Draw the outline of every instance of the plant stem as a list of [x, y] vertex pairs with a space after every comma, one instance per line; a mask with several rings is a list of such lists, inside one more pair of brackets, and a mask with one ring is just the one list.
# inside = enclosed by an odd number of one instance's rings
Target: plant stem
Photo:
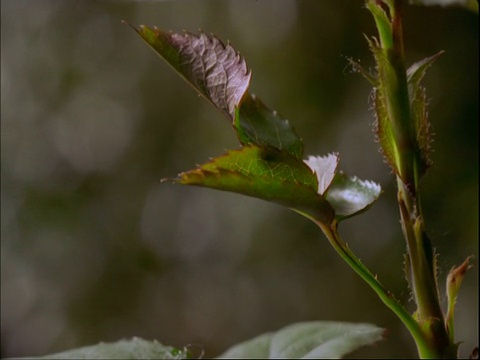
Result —
[[[434, 253], [430, 240], [426, 235], [419, 195], [419, 183], [422, 153], [419, 146], [417, 123], [411, 111], [411, 103], [405, 63], [402, 23], [402, 0], [382, 0], [388, 9], [388, 16], [381, 6], [380, 0], [369, 0], [368, 6], [374, 16], [381, 40], [382, 61], [377, 58], [379, 75], [378, 87], [382, 93], [386, 113], [382, 114], [392, 130], [389, 145], [396, 149], [394, 162], [392, 166], [396, 172], [398, 191], [397, 195], [403, 232], [407, 244], [410, 281], [417, 307], [416, 316], [418, 325], [423, 333], [421, 346], [419, 346], [418, 337], [413, 334], [421, 357], [456, 357], [456, 353], [451, 353], [455, 346], [451, 343], [445, 326], [444, 317], [440, 304], [436, 275]], [[430, 349], [429, 353], [419, 351], [424, 346]], [[390, 23], [384, 19], [390, 18]]]
[[402, 133], [406, 136], [402, 143], [397, 143], [400, 149], [403, 144], [407, 144], [407, 152], [401, 152], [400, 165], [400, 172], [397, 176], [398, 198], [402, 226], [407, 245], [410, 262], [413, 291], [418, 308], [417, 313], [419, 323], [431, 343], [430, 345], [440, 357], [445, 356], [450, 343], [444, 322], [444, 315], [440, 306], [435, 267], [434, 253], [430, 240], [426, 234], [420, 202], [419, 185], [419, 177], [420, 169], [419, 161], [421, 154], [418, 144], [416, 126], [410, 108], [411, 101], [408, 86], [405, 63], [402, 23], [402, 0], [394, 0], [394, 6], [390, 7], [392, 23], [393, 50], [389, 58], [391, 66], [394, 70], [396, 83], [387, 85], [387, 89], [394, 89], [387, 102], [399, 104], [391, 115], [400, 121], [394, 123], [404, 129]]
[[371, 273], [368, 268], [364, 266], [361, 262], [341, 239], [337, 229], [337, 224], [335, 221], [329, 225], [313, 220], [320, 228], [327, 238], [330, 243], [343, 260], [373, 289], [385, 305], [394, 312], [407, 328], [413, 337], [416, 343], [419, 355], [423, 358], [437, 358], [438, 354], [430, 345], [429, 340], [420, 326], [415, 320], [395, 298], [390, 292], [386, 290], [378, 280], [376, 276]]
[[417, 312], [418, 321], [424, 332], [429, 340], [429, 346], [434, 349], [438, 357], [447, 357], [451, 358], [456, 357], [456, 353], [450, 353], [450, 349], [455, 349], [453, 348], [445, 326], [444, 317], [439, 301], [439, 296], [436, 278], [435, 263], [434, 254], [431, 243], [425, 232], [423, 218], [420, 207], [413, 205], [418, 201], [418, 192], [414, 202], [405, 186], [399, 177], [397, 177], [398, 191], [398, 198], [402, 227], [407, 244], [411, 277], [410, 281], [416, 302], [418, 307]]

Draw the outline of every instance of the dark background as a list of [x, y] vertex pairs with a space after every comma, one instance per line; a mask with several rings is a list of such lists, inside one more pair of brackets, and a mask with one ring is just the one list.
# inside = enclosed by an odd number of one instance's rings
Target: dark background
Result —
[[[391, 291], [414, 311], [403, 273], [404, 244], [398, 219], [394, 179], [373, 140], [369, 83], [349, 69], [346, 58], [358, 59], [367, 69], [374, 65], [363, 34], [375, 35], [373, 20], [361, 1], [214, 0], [163, 2], [103, 1], [5, 1], [1, 5], [1, 356], [41, 355], [85, 345], [137, 336], [175, 346], [202, 344], [208, 357], [217, 355], [233, 344], [298, 321], [333, 320], [373, 323], [389, 329], [388, 340], [352, 353], [351, 357], [416, 357], [414, 342], [400, 323], [330, 247], [313, 223], [282, 207], [231, 193], [159, 183], [161, 178], [173, 176], [239, 145], [230, 126], [220, 113], [202, 99], [167, 66], [121, 20], [177, 31], [202, 29], [228, 40], [245, 56], [253, 74], [251, 90], [293, 123], [306, 144], [306, 154], [341, 153], [340, 168], [353, 175], [380, 182], [385, 192], [371, 210], [341, 225], [341, 236]], [[478, 250], [478, 15], [462, 8], [407, 7], [404, 22], [407, 57], [409, 63], [445, 50], [426, 78], [430, 117], [435, 131], [433, 166], [421, 185], [427, 229], [439, 253], [441, 293], [450, 268]], [[466, 357], [478, 341], [478, 266], [465, 278], [457, 305], [456, 338], [463, 341], [460, 354]]]

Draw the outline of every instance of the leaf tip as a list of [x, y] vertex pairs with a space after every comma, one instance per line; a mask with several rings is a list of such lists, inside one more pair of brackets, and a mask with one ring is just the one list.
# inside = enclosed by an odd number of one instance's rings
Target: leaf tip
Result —
[[122, 19], [121, 22], [123, 24], [128, 26], [137, 32], [139, 32], [139, 29], [137, 27], [126, 20]]
[[179, 178], [162, 178], [161, 180], [160, 178], [160, 183], [164, 183], [169, 182], [174, 184], [178, 182], [181, 179]]

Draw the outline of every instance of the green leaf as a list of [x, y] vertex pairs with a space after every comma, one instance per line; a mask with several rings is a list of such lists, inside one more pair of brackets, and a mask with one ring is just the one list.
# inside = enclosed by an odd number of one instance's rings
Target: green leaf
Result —
[[387, 49], [391, 49], [393, 46], [393, 39], [392, 24], [387, 14], [382, 7], [381, 3], [374, 0], [367, 0], [366, 6], [373, 16], [379, 33], [379, 37], [382, 45], [382, 48]]
[[433, 63], [435, 61], [442, 55], [443, 55], [444, 51], [441, 51], [433, 55], [415, 63], [408, 68], [407, 73], [408, 86], [412, 89], [419, 86], [421, 81], [425, 75], [427, 70]]
[[317, 193], [318, 182], [316, 177], [310, 168], [301, 160], [283, 151], [270, 147], [261, 147], [254, 145], [247, 145], [240, 149], [230, 151], [223, 156], [216, 158], [194, 170], [186, 172], [180, 174], [178, 179], [172, 179], [182, 184], [200, 186], [239, 193], [277, 203], [291, 208], [305, 215], [329, 224], [334, 218], [333, 210], [323, 197]]
[[376, 88], [373, 89], [373, 98], [375, 110], [375, 116], [374, 129], [376, 136], [376, 140], [381, 144], [381, 151], [384, 156], [387, 163], [391, 166], [392, 170], [395, 174], [400, 175], [399, 162], [400, 164], [400, 155], [396, 145], [394, 133], [387, 108], [387, 101], [383, 92]]
[[129, 24], [161, 58], [162, 58], [202, 95], [220, 110], [233, 120], [236, 108], [249, 87], [251, 72], [247, 70], [246, 62], [229, 44], [225, 45], [216, 37], [202, 32], [199, 36], [186, 32], [182, 34], [164, 32], [155, 27], [153, 29], [143, 25], [136, 27]]
[[69, 359], [144, 359], [183, 359], [189, 357], [187, 350], [180, 350], [169, 346], [165, 346], [155, 341], [149, 341], [138, 338], [134, 338], [130, 340], [123, 340], [113, 343], [101, 343], [96, 345], [83, 347], [63, 352], [36, 358], [34, 359], [60, 359], [64, 360]]
[[337, 220], [342, 220], [365, 211], [369, 207], [377, 200], [381, 192], [381, 187], [377, 184], [371, 181], [365, 181], [361, 180], [356, 177], [350, 177], [339, 171], [335, 176], [330, 186], [327, 191], [325, 196], [327, 200], [333, 208], [335, 212]]
[[262, 358], [267, 359], [290, 358], [304, 359], [323, 358], [339, 358], [363, 346], [372, 344], [382, 339], [385, 330], [370, 324], [358, 324], [339, 322], [318, 321], [299, 323], [288, 326], [274, 333], [268, 333], [237, 345], [223, 353], [219, 358]]
[[271, 110], [264, 105], [263, 102], [254, 95], [247, 94], [242, 101], [239, 109], [237, 110], [234, 122], [238, 137], [242, 144], [248, 144], [253, 143], [262, 146], [271, 146], [280, 150], [284, 150], [300, 159], [303, 155], [303, 141], [296, 133], [289, 121], [279, 116], [277, 112]]
[[[388, 108], [388, 100], [386, 97], [385, 83], [388, 83], [388, 74], [390, 67], [387, 52], [382, 49], [376, 38], [366, 38], [376, 63], [376, 75], [371, 75], [356, 62], [350, 61], [354, 69], [364, 76], [373, 86], [373, 90], [372, 97], [374, 105], [375, 114], [374, 131], [376, 135], [376, 139], [380, 144], [381, 151], [384, 156], [387, 163], [391, 166], [392, 170], [395, 174], [400, 175], [400, 170], [398, 165], [400, 162], [400, 156], [399, 151], [395, 142], [395, 136]], [[378, 5], [370, 5], [375, 7]]]

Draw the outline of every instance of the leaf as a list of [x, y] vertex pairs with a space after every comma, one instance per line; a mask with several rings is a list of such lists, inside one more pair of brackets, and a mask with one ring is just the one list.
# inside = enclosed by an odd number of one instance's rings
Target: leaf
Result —
[[468, 9], [477, 13], [478, 13], [478, 1], [474, 0], [413, 0], [412, 3], [416, 5], [434, 6], [439, 5], [444, 7], [449, 6], [453, 6], [457, 5], [462, 6]]
[[432, 136], [428, 119], [428, 114], [426, 109], [427, 105], [425, 89], [419, 85], [428, 68], [444, 51], [438, 53], [414, 64], [407, 70], [407, 77], [410, 100], [412, 119], [415, 125], [417, 141], [419, 150], [418, 159], [419, 157], [420, 171], [420, 175], [423, 175], [431, 164], [431, 161], [429, 157], [431, 150], [431, 141]]
[[240, 149], [227, 152], [224, 156], [215, 158], [194, 170], [180, 174], [178, 179], [172, 179], [182, 184], [201, 186], [221, 190], [235, 192], [281, 204], [325, 223], [330, 223], [334, 218], [334, 214], [330, 205], [317, 192], [318, 182], [312, 171], [304, 162], [289, 154], [271, 147], [261, 147], [254, 145], [247, 145]]
[[442, 55], [443, 55], [444, 51], [441, 51], [433, 55], [415, 63], [408, 68], [407, 73], [407, 78], [409, 87], [414, 88], [418, 86], [425, 75], [427, 70], [433, 63], [435, 61]]
[[60, 359], [64, 360], [71, 359], [159, 359], [183, 359], [188, 357], [188, 352], [184, 350], [180, 350], [169, 346], [165, 346], [155, 341], [149, 341], [138, 338], [133, 338], [130, 340], [123, 340], [113, 343], [100, 343], [96, 345], [83, 347], [63, 352], [36, 358], [34, 359]]
[[[376, 86], [378, 85], [378, 80], [376, 76], [365, 69], [359, 62], [354, 60], [351, 58], [347, 58], [347, 60], [352, 68], [352, 72], [361, 74], [371, 85]], [[367, 42], [371, 42], [371, 41], [367, 36], [366, 38]]]
[[325, 196], [327, 200], [333, 208], [335, 212], [337, 220], [343, 220], [364, 211], [373, 204], [373, 202], [377, 200], [381, 192], [381, 187], [377, 184], [371, 181], [365, 181], [361, 180], [356, 177], [350, 177], [339, 171], [335, 176], [332, 183], [327, 191]]
[[315, 174], [317, 178], [318, 183], [318, 187], [317, 192], [321, 195], [323, 195], [330, 185], [335, 175], [339, 159], [337, 152], [323, 157], [321, 156], [310, 156], [305, 162], [311, 169]]
[[395, 139], [387, 108], [386, 100], [384, 94], [376, 88], [373, 89], [373, 98], [375, 109], [375, 116], [374, 129], [376, 136], [376, 140], [381, 144], [381, 151], [384, 156], [386, 161], [390, 166], [395, 174], [400, 175], [400, 170], [398, 166], [400, 162], [400, 156], [394, 139]]
[[[382, 48], [387, 49], [391, 49], [393, 46], [393, 38], [392, 23], [384, 9], [383, 10], [382, 5], [380, 2], [373, 0], [367, 0], [366, 5], [367, 9], [371, 12], [374, 18], [379, 33], [379, 37], [382, 45]], [[387, 4], [390, 8], [390, 4], [386, 1], [386, 6]]]
[[186, 32], [182, 34], [164, 32], [155, 27], [153, 29], [143, 25], [136, 27], [129, 24], [146, 42], [149, 46], [202, 95], [231, 119], [233, 120], [236, 108], [249, 87], [251, 72], [247, 70], [246, 62], [229, 44], [225, 45], [216, 37], [202, 32], [199, 36]]
[[[311, 169], [301, 160], [303, 153], [303, 142], [289, 122], [265, 106], [255, 95], [251, 95], [247, 92], [251, 75], [243, 58], [229, 45], [224, 45], [217, 37], [203, 33], [197, 36], [186, 32], [182, 34], [163, 32], [155, 27], [153, 29], [142, 25], [138, 27], [130, 25], [154, 50], [198, 91], [232, 120], [238, 137], [244, 148], [237, 151], [232, 151], [201, 166], [197, 169], [180, 174], [178, 181], [183, 184], [203, 186], [221, 190], [236, 192], [282, 204], [318, 221], [328, 223], [335, 218], [334, 211], [322, 195], [326, 190], [334, 177], [339, 157], [335, 154], [325, 158], [309, 158]], [[354, 213], [345, 214], [341, 213], [341, 217], [349, 216]]]
[[[375, 114], [374, 130], [376, 137], [376, 141], [380, 143], [380, 149], [385, 158], [386, 162], [391, 166], [392, 170], [396, 175], [400, 175], [399, 162], [400, 164], [400, 155], [395, 140], [395, 135], [388, 108], [388, 100], [386, 96], [386, 84], [389, 81], [388, 76], [390, 65], [386, 51], [380, 47], [380, 45], [376, 39], [365, 37], [376, 62], [376, 75], [372, 76], [359, 65], [353, 62], [354, 70], [358, 71], [374, 86], [372, 96], [374, 106]], [[375, 8], [378, 6], [369, 2], [369, 4]]]
[[149, 46], [203, 96], [226, 115], [232, 122], [241, 143], [275, 147], [280, 150], [284, 150], [300, 159], [303, 154], [303, 142], [289, 122], [265, 106], [256, 96], [247, 93], [251, 78], [251, 73], [247, 68], [245, 60], [229, 44], [225, 45], [217, 37], [203, 33], [197, 35], [186, 32], [182, 34], [164, 32], [155, 27], [153, 29], [143, 25], [137, 27], [130, 25], [145, 41]]
[[252, 143], [263, 146], [271, 146], [280, 150], [284, 150], [298, 158], [301, 159], [303, 155], [303, 141], [296, 133], [289, 121], [279, 116], [276, 111], [273, 111], [266, 107], [261, 100], [254, 95], [247, 94], [242, 101], [239, 109], [237, 110], [234, 122], [238, 137], [242, 144], [248, 144]]
[[469, 256], [461, 265], [457, 267], [453, 267], [450, 271], [447, 277], [446, 289], [447, 291], [448, 306], [447, 315], [445, 320], [446, 324], [452, 343], [454, 342], [454, 318], [455, 306], [457, 298], [458, 292], [463, 281], [466, 272], [474, 266], [469, 263], [473, 258], [473, 256]]
[[237, 345], [222, 354], [217, 358], [263, 358], [267, 359], [290, 358], [306, 359], [321, 358], [340, 358], [345, 355], [360, 347], [371, 344], [382, 339], [385, 330], [370, 324], [358, 324], [339, 322], [318, 321], [299, 323], [288, 326], [274, 333], [268, 333]]

